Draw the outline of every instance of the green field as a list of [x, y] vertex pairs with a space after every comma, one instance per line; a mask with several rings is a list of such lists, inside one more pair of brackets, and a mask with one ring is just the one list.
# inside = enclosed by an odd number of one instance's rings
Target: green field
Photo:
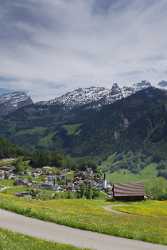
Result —
[[[94, 231], [111, 235], [119, 236], [134, 239], [163, 244], [167, 244], [167, 217], [166, 213], [167, 205], [167, 201], [158, 202], [156, 201], [152, 201], [137, 203], [126, 203], [126, 206], [122, 203], [107, 202], [102, 200], [70, 200], [51, 200], [47, 201], [35, 200], [28, 200], [21, 198], [17, 198], [12, 195], [4, 194], [0, 194], [0, 207], [6, 209], [31, 217], [35, 217], [47, 221], [49, 221], [77, 228]], [[129, 210], [129, 214], [127, 213], [117, 214], [110, 210], [110, 206], [121, 205], [121, 207], [114, 207], [111, 209], [117, 209], [121, 210], [125, 209]], [[141, 211], [148, 211], [144, 213], [136, 212], [134, 211], [140, 211], [141, 207]], [[161, 208], [160, 216], [156, 211]]]
[[78, 250], [80, 249], [70, 246], [61, 244], [53, 243], [30, 237], [19, 234], [13, 233], [6, 230], [4, 230], [0, 229], [0, 250]]
[[7, 159], [1, 159], [0, 162], [0, 167], [5, 166], [9, 166], [16, 161], [15, 160], [15, 159], [10, 158], [12, 159], [9, 158]]
[[0, 180], [0, 186], [9, 186], [7, 187], [12, 186], [13, 186], [14, 181], [13, 180], [3, 179], [5, 180]]
[[75, 134], [79, 133], [79, 129], [81, 125], [82, 124], [67, 124], [62, 127], [65, 129], [66, 129], [68, 135], [77, 135]]
[[156, 165], [154, 164], [150, 164], [142, 170], [137, 174], [135, 174], [127, 170], [124, 170], [124, 169], [116, 171], [110, 174], [109, 172], [107, 175], [107, 179], [113, 183], [126, 183], [140, 181], [147, 182], [148, 180], [152, 181], [155, 178], [157, 178], [157, 172]]
[[34, 135], [39, 134], [37, 135], [42, 135], [46, 132], [46, 128], [42, 127], [36, 127], [32, 129], [28, 129], [22, 130], [16, 133], [16, 135], [20, 135], [18, 136], [23, 135]]
[[52, 133], [50, 132], [49, 134], [43, 137], [39, 140], [39, 145], [42, 146], [49, 146], [52, 142], [52, 140], [56, 133]]
[[124, 205], [119, 206], [115, 207], [116, 210], [127, 213], [132, 214], [145, 216], [156, 217], [167, 217], [167, 201], [149, 201], [145, 202], [141, 202], [129, 203], [128, 206]]

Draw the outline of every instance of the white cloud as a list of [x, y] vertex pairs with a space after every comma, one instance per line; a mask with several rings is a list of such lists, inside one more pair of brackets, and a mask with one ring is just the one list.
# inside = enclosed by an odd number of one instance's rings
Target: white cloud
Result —
[[99, 10], [98, 0], [27, 0], [25, 4], [22, 0], [16, 0], [14, 5], [11, 0], [6, 0], [6, 5], [2, 4], [2, 10], [0, 10], [0, 19], [3, 20], [3, 31], [0, 37], [0, 51], [1, 55], [0, 68], [0, 76], [14, 77], [19, 80], [7, 82], [10, 87], [23, 88], [29, 90], [33, 95], [35, 99], [46, 99], [51, 98], [73, 88], [99, 84], [109, 86], [115, 81], [127, 84], [138, 80], [147, 79], [155, 83], [155, 82], [167, 77], [167, 72], [166, 68], [167, 62], [167, 37], [166, 33], [167, 21], [167, 1], [146, 0], [113, 0], [103, 0], [112, 2], [112, 5], [107, 4], [108, 9]]

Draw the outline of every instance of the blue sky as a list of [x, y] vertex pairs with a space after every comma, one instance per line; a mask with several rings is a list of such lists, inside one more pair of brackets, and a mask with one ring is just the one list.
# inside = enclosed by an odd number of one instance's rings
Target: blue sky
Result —
[[167, 78], [167, 35], [166, 31], [167, 23], [167, 0], [58, 0], [0, 0], [0, 52], [1, 56], [0, 65], [0, 87], [5, 87], [29, 90], [35, 100], [46, 100], [78, 87], [86, 87], [94, 85], [99, 85], [111, 87], [112, 83], [116, 81], [122, 85], [129, 85], [134, 82], [146, 79], [154, 83]]

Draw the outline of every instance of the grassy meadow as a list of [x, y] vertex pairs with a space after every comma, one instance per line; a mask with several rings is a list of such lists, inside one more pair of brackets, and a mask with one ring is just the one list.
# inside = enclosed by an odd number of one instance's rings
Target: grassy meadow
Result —
[[[73, 227], [121, 237], [140, 240], [167, 245], [167, 201], [158, 201], [152, 200], [141, 202], [126, 203], [105, 201], [104, 196], [97, 200], [93, 200], [75, 199], [75, 196], [68, 199], [67, 195], [62, 192], [58, 193], [54, 198], [50, 199], [55, 192], [47, 190], [43, 190], [40, 199], [19, 198], [15, 196], [15, 193], [29, 190], [31, 189], [24, 186], [14, 186], [13, 180], [0, 180], [0, 188], [8, 187], [0, 192], [0, 208], [8, 210], [31, 217], [37, 218], [45, 221], [49, 221]], [[145, 184], [146, 193], [149, 195], [154, 194], [153, 198], [157, 199], [162, 195], [167, 193], [167, 180], [161, 177], [157, 177], [157, 169], [155, 164], [150, 164], [137, 174], [135, 174], [127, 170], [121, 170], [106, 174], [109, 182], [114, 183], [121, 183], [141, 181]], [[23, 249], [18, 246], [24, 246], [24, 240], [25, 238], [25, 243], [29, 238], [4, 231], [0, 231], [0, 236], [7, 234], [7, 238], [11, 241], [15, 239], [15, 244], [21, 244], [16, 246], [15, 249]], [[30, 249], [35, 250], [42, 249], [76, 249], [74, 248], [66, 248], [63, 246], [56, 248], [57, 244], [50, 248], [45, 247], [46, 242], [37, 241], [36, 244], [34, 240]], [[0, 237], [0, 249], [7, 250], [11, 249], [12, 243], [2, 246], [1, 239]], [[71, 172], [68, 178], [72, 178], [73, 173]], [[115, 213], [114, 210], [118, 211], [122, 213]], [[26, 250], [26, 247], [22, 248]], [[17, 242], [17, 237], [19, 238]], [[23, 241], [23, 243], [18, 243]]]
[[79, 129], [81, 125], [80, 123], [78, 124], [68, 124], [63, 126], [64, 130], [65, 128], [69, 136], [70, 135], [76, 135], [77, 133], [78, 131], [79, 133]]
[[115, 207], [116, 210], [126, 213], [137, 215], [147, 216], [159, 218], [157, 217], [167, 217], [167, 201], [150, 201], [152, 200], [145, 202], [141, 202], [129, 203], [128, 206], [127, 206], [123, 204], [120, 206]]
[[[43, 220], [65, 225], [76, 228], [98, 232], [111, 235], [146, 241], [155, 243], [166, 244], [167, 246], [167, 216], [166, 212], [167, 206], [167, 201], [149, 201], [138, 203], [126, 203], [126, 207], [124, 203], [110, 202], [102, 200], [85, 200], [65, 199], [44, 201], [38, 200], [27, 200], [23, 198], [18, 198], [8, 194], [0, 194], [0, 207], [4, 209], [10, 210], [20, 214], [23, 214], [30, 217], [34, 217]], [[112, 209], [119, 210], [125, 212], [118, 214], [113, 212]], [[161, 209], [161, 213], [159, 214], [157, 209]]]
[[146, 183], [149, 181], [153, 181], [155, 177], [156, 179], [157, 177], [157, 172], [156, 165], [154, 164], [150, 164], [142, 170], [137, 174], [135, 174], [127, 170], [119, 170], [107, 175], [107, 179], [113, 183], [126, 183], [133, 182], [142, 181]]
[[60, 244], [49, 242], [34, 238], [19, 234], [0, 229], [0, 250], [79, 250], [79, 249], [68, 245]]

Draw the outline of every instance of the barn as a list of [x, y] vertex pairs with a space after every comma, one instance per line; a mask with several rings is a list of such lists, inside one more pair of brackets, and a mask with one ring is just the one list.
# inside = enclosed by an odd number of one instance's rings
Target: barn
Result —
[[144, 190], [144, 184], [142, 183], [131, 183], [127, 184], [113, 184], [113, 186], [112, 191], [114, 200], [129, 201], [135, 201], [144, 200], [145, 193]]

